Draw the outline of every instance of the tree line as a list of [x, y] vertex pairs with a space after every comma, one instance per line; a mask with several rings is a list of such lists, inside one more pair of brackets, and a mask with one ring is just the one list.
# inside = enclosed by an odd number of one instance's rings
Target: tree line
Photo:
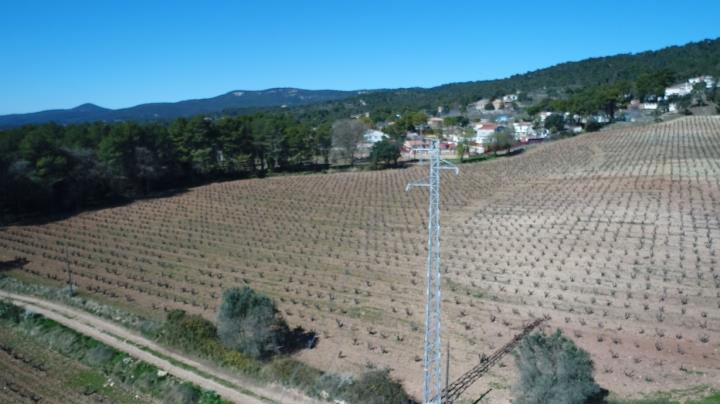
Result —
[[353, 113], [369, 112], [371, 120], [378, 122], [392, 118], [396, 112], [421, 110], [435, 112], [438, 106], [443, 106], [445, 111], [455, 108], [462, 110], [469, 104], [481, 99], [496, 99], [506, 94], [520, 92], [521, 101], [530, 101], [525, 98], [528, 93], [541, 89], [556, 91], [576, 91], [589, 88], [603, 88], [618, 83], [637, 83], [638, 95], [663, 95], [659, 86], [673, 84], [671, 79], [683, 79], [706, 74], [720, 77], [720, 38], [717, 38], [634, 54], [623, 54], [588, 59], [576, 62], [569, 62], [502, 79], [453, 83], [430, 88], [411, 88], [384, 90], [337, 101], [297, 107], [298, 111], [311, 115], [317, 113], [332, 115], [344, 111], [346, 116]]
[[52, 213], [80, 209], [147, 195], [157, 191], [203, 183], [211, 180], [263, 176], [270, 172], [322, 169], [328, 165], [331, 146], [331, 124], [303, 122], [287, 114], [259, 113], [252, 115], [211, 119], [199, 116], [190, 119], [180, 118], [169, 124], [97, 123], [62, 126], [54, 124], [21, 127], [0, 132], [0, 212], [6, 219], [32, 212]]

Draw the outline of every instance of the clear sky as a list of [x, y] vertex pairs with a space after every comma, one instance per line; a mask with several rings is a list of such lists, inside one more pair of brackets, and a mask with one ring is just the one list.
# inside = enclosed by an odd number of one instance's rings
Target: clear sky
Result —
[[141, 103], [210, 97], [236, 89], [261, 89], [284, 86], [314, 89], [355, 89], [421, 86], [425, 87], [451, 82], [500, 78], [571, 60], [654, 49], [720, 36], [720, 0], [611, 0], [421, 1], [365, 0], [361, 1], [259, 0], [210, 1], [110, 0], [75, 1], [3, 0], [0, 4], [0, 114], [73, 107], [88, 101], [112, 109]]

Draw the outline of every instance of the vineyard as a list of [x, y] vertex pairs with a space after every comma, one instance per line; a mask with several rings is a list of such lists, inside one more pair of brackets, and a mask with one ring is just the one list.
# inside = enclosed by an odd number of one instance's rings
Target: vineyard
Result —
[[[561, 329], [592, 355], [600, 385], [625, 396], [706, 384], [720, 387], [720, 275], [716, 251], [720, 236], [720, 117], [689, 117], [661, 124], [590, 134], [536, 147], [518, 156], [462, 166], [459, 178], [446, 174], [442, 190], [444, 334], [451, 344], [451, 379], [476, 365], [480, 354], [489, 353], [506, 343], [526, 321], [547, 316], [547, 326]], [[290, 176], [219, 183], [191, 189], [175, 196], [138, 201], [128, 205], [80, 214], [65, 220], [0, 229], [0, 262], [25, 257], [29, 263], [11, 275], [61, 286], [67, 281], [66, 256], [78, 291], [94, 299], [110, 302], [161, 319], [167, 309], [178, 308], [214, 319], [224, 287], [248, 285], [275, 298], [287, 322], [318, 331], [318, 347], [298, 354], [300, 360], [334, 372], [357, 372], [369, 366], [390, 367], [416, 397], [421, 389], [427, 198], [425, 191], [403, 192], [406, 183], [425, 176], [422, 167], [401, 170]], [[468, 391], [476, 396], [490, 386], [501, 391], [512, 383], [512, 359], [508, 359]]]

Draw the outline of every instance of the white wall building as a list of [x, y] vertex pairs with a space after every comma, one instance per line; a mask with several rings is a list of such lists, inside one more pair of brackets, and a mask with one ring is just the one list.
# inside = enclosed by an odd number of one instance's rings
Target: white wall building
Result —
[[516, 138], [526, 138], [530, 136], [533, 131], [533, 127], [532, 123], [528, 122], [516, 122], [512, 124]]
[[648, 102], [640, 104], [640, 109], [643, 110], [657, 110], [658, 108], [658, 103], [655, 103]]
[[479, 123], [474, 125], [473, 128], [475, 131], [475, 135], [474, 142], [480, 144], [485, 143], [486, 138], [493, 134], [500, 126], [494, 123], [485, 122], [487, 123]]
[[365, 143], [369, 143], [373, 144], [379, 142], [384, 139], [388, 138], [388, 135], [380, 131], [376, 130], [369, 130], [363, 135]]
[[538, 114], [541, 122], [544, 122], [547, 117], [554, 114], [553, 112], [549, 111], [543, 111]]
[[691, 77], [688, 81], [689, 84], [694, 85], [698, 83], [705, 83], [705, 85], [707, 89], [711, 89], [715, 84], [715, 80], [712, 76], [706, 75], [704, 76], [700, 76], [692, 78]]
[[684, 96], [690, 94], [692, 91], [692, 84], [688, 82], [667, 87], [665, 90], [665, 97], [669, 97], [674, 95], [679, 96]]
[[502, 97], [503, 102], [508, 104], [513, 102], [517, 101], [518, 97], [516, 94], [510, 94]]

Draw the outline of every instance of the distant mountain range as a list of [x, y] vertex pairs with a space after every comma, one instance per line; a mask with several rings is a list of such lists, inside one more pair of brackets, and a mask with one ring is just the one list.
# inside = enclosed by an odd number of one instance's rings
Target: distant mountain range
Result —
[[[109, 122], [126, 121], [168, 121], [180, 117], [202, 114], [213, 115], [246, 113], [263, 109], [276, 110], [282, 107], [292, 108], [300, 112], [323, 110], [326, 116], [345, 116], [352, 114], [368, 112], [372, 114], [398, 112], [405, 110], [419, 110], [434, 111], [439, 106], [463, 106], [482, 98], [489, 98], [517, 91], [528, 92], [538, 89], [568, 90], [607, 84], [620, 80], [635, 81], [643, 74], [664, 69], [674, 72], [677, 79], [683, 80], [696, 75], [706, 74], [720, 76], [720, 39], [709, 39], [678, 46], [671, 46], [658, 50], [593, 58], [561, 64], [501, 79], [454, 83], [428, 88], [382, 89], [367, 91], [306, 90], [292, 88], [277, 88], [260, 91], [233, 91], [213, 98], [189, 100], [172, 103], [153, 103], [115, 110], [103, 108], [92, 104], [84, 104], [72, 109], [0, 116], [0, 129], [49, 122], [64, 124], [99, 121]], [[567, 91], [557, 91], [561, 94]]]
[[274, 88], [260, 91], [246, 91], [242, 90], [234, 91], [212, 98], [188, 100], [170, 103], [149, 103], [121, 109], [109, 109], [88, 103], [69, 109], [48, 110], [33, 113], [4, 115], [0, 116], [0, 128], [8, 128], [31, 124], [37, 124], [49, 122], [55, 122], [59, 124], [68, 124], [99, 121], [109, 122], [124, 121], [156, 121], [171, 120], [179, 117], [203, 114], [218, 114], [228, 110], [236, 111], [246, 109], [253, 109], [273, 107], [291, 107], [343, 99], [365, 93], [365, 91], [307, 90], [292, 88]]

